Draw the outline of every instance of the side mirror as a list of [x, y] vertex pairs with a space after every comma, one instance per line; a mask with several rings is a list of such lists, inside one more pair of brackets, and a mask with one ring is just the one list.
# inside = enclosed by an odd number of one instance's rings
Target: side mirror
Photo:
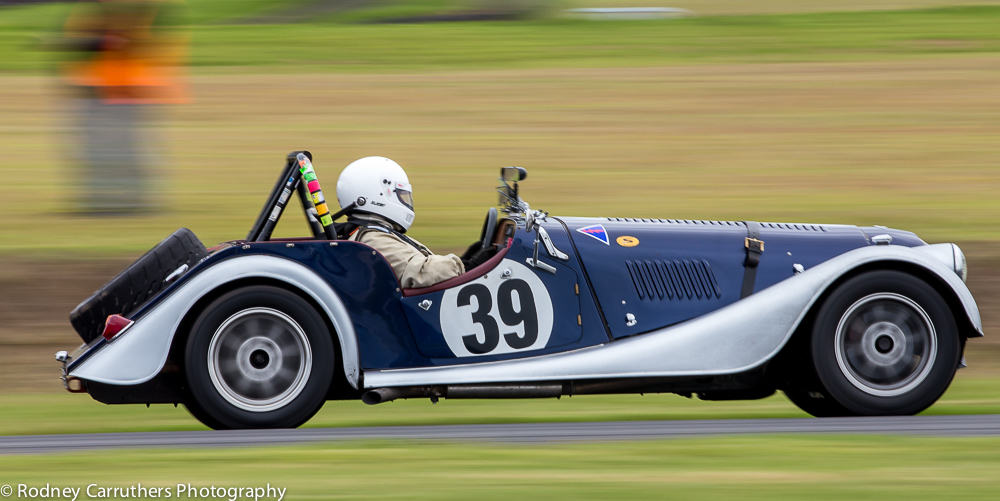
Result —
[[527, 176], [527, 172], [525, 168], [513, 166], [501, 167], [501, 178], [506, 182], [516, 182], [524, 180]]

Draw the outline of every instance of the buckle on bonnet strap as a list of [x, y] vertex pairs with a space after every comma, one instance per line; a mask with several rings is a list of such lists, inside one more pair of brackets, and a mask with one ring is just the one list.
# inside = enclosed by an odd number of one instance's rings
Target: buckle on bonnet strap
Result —
[[764, 242], [756, 238], [746, 237], [745, 240], [745, 247], [747, 251], [747, 257], [744, 266], [756, 266], [759, 262], [760, 256], [764, 250]]
[[753, 293], [757, 269], [760, 261], [760, 257], [764, 250], [764, 241], [760, 239], [760, 224], [752, 221], [743, 221], [747, 227], [747, 236], [744, 242], [746, 251], [746, 255], [744, 263], [744, 277], [741, 289], [740, 299], [747, 297]]

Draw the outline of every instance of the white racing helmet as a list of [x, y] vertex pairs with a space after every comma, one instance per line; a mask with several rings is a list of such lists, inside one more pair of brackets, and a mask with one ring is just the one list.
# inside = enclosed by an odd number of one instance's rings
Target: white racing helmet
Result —
[[353, 203], [357, 203], [357, 210], [363, 211], [379, 215], [402, 227], [405, 232], [411, 225], [415, 216], [413, 208], [412, 191], [407, 175], [400, 165], [388, 158], [377, 156], [372, 156], [359, 159], [349, 164], [341, 173], [337, 183], [337, 198], [342, 209]]

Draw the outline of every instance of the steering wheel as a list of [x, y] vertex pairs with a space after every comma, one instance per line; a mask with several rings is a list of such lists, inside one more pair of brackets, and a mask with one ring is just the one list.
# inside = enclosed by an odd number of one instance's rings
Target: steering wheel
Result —
[[496, 231], [498, 216], [498, 210], [494, 207], [490, 207], [486, 216], [481, 234], [481, 248], [486, 249], [492, 246]]

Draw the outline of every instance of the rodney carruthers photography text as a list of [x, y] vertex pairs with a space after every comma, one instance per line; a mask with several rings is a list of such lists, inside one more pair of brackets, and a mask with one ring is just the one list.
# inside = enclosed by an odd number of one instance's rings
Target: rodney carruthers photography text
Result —
[[252, 500], [272, 499], [282, 501], [285, 496], [286, 488], [271, 486], [268, 482], [265, 486], [251, 487], [242, 487], [196, 486], [186, 483], [179, 483], [174, 486], [145, 486], [141, 483], [129, 486], [104, 486], [94, 483], [84, 487], [54, 486], [48, 483], [43, 486], [16, 484], [16, 490], [5, 484], [0, 493], [5, 498], [30, 499], [65, 499], [72, 501], [83, 499], [221, 499], [232, 501], [244, 499]]

